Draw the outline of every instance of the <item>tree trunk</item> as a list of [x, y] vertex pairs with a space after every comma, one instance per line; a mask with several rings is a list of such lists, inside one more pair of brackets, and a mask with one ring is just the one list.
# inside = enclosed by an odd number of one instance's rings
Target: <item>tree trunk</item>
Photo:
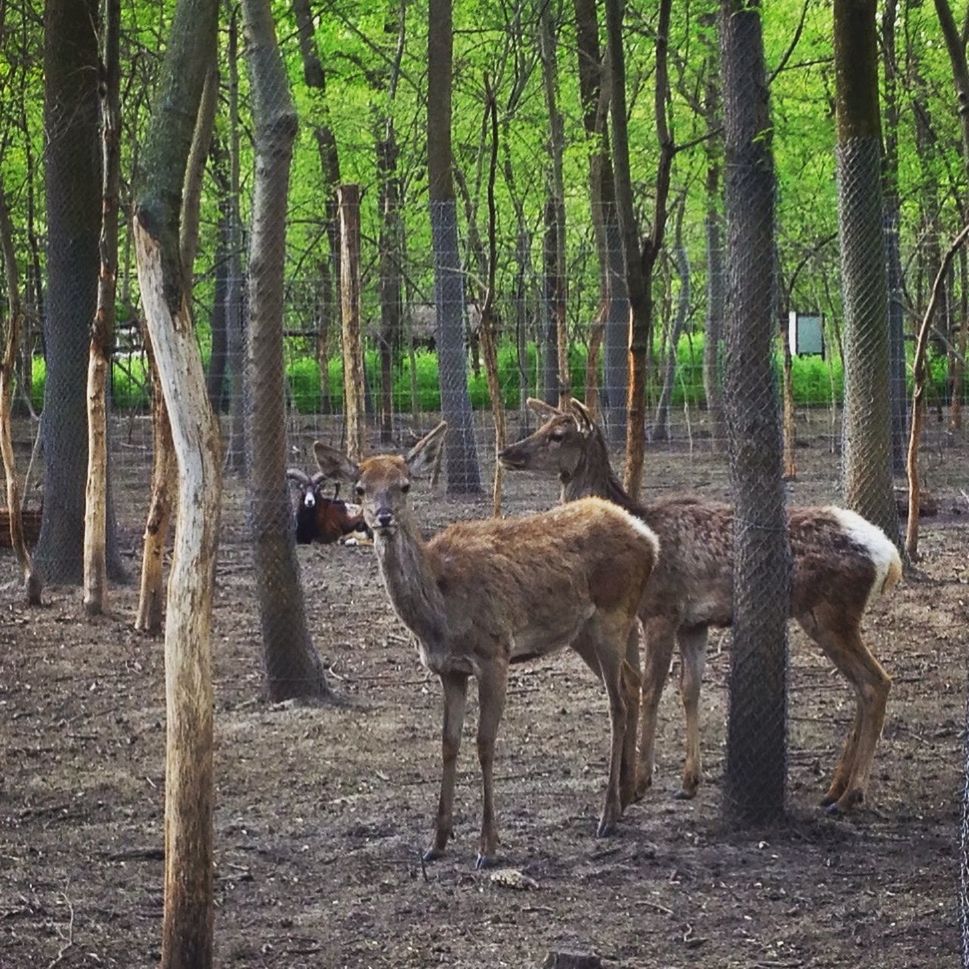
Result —
[[229, 428], [228, 469], [242, 477], [246, 469], [245, 436], [245, 413], [246, 409], [244, 375], [245, 336], [244, 329], [244, 284], [242, 268], [243, 236], [240, 206], [241, 183], [240, 176], [240, 140], [237, 13], [233, 7], [229, 24], [228, 74], [229, 82], [229, 239], [227, 265], [226, 309]]
[[585, 133], [593, 143], [589, 158], [589, 194], [600, 272], [600, 318], [603, 331], [603, 364], [601, 410], [609, 439], [614, 445], [624, 443], [626, 438], [626, 413], [629, 309], [623, 264], [622, 240], [616, 206], [614, 178], [607, 127], [608, 90], [603, 92], [603, 66], [599, 43], [599, 26], [595, 0], [574, 0], [579, 62], [579, 81]]
[[232, 238], [231, 215], [227, 194], [223, 194], [220, 200], [220, 215], [218, 227], [218, 240], [216, 245], [214, 294], [211, 315], [211, 349], [207, 379], [207, 390], [214, 413], [220, 414], [225, 410], [227, 356], [228, 350], [227, 317], [228, 282], [228, 253]]
[[905, 472], [905, 444], [908, 415], [907, 408], [906, 367], [904, 337], [903, 273], [900, 248], [901, 203], [898, 187], [898, 137], [900, 120], [895, 35], [897, 0], [887, 0], [885, 11], [881, 21], [884, 86], [885, 124], [883, 169], [888, 298], [888, 322], [890, 337], [891, 410], [892, 436], [892, 467], [895, 475]]
[[557, 405], [565, 408], [571, 398], [571, 383], [569, 371], [567, 317], [566, 313], [567, 303], [565, 196], [563, 169], [563, 158], [565, 146], [564, 123], [558, 107], [558, 88], [555, 25], [552, 20], [550, 3], [541, 2], [539, 18], [539, 50], [542, 63], [545, 98], [549, 119], [548, 151], [550, 160], [548, 174], [546, 280], [546, 297], [550, 321], [554, 321], [555, 326]]
[[47, 200], [47, 295], [44, 328], [47, 367], [42, 424], [44, 451], [44, 508], [42, 526], [34, 556], [35, 564], [51, 583], [77, 584], [82, 580], [85, 496], [88, 450], [86, 393], [89, 327], [96, 311], [101, 197], [98, 135], [98, 3], [93, 0], [48, 0], [45, 11], [45, 181]]
[[480, 494], [481, 487], [472, 413], [467, 383], [467, 354], [463, 322], [465, 298], [458, 243], [456, 203], [453, 189], [451, 138], [451, 106], [453, 35], [451, 0], [430, 0], [428, 16], [428, 85], [427, 148], [430, 212], [435, 278], [435, 303], [437, 311], [437, 342], [443, 418], [448, 422], [446, 458], [447, 491], [454, 494]]
[[253, 98], [256, 165], [249, 263], [249, 307], [251, 316], [247, 366], [251, 400], [249, 493], [257, 593], [260, 608], [267, 697], [275, 702], [297, 697], [319, 699], [329, 694], [321, 661], [312, 644], [307, 622], [286, 479], [287, 466], [283, 324], [285, 237], [289, 176], [297, 119], [276, 37], [268, 0], [242, 0]]
[[908, 512], [905, 541], [905, 551], [912, 561], [918, 561], [919, 514], [921, 491], [918, 456], [926, 406], [924, 395], [927, 374], [926, 355], [933, 318], [942, 302], [946, 290], [944, 282], [954, 256], [969, 237], [969, 224], [957, 236], [941, 261], [934, 283], [926, 310], [918, 332], [913, 364], [912, 422], [907, 452]]
[[151, 403], [153, 451], [149, 509], [143, 536], [142, 561], [138, 608], [134, 625], [136, 630], [156, 635], [161, 632], [164, 615], [163, 576], [164, 558], [174, 500], [177, 496], [176, 468], [171, 429], [150, 337], [146, 327], [145, 345], [148, 356], [152, 392]]
[[782, 430], [783, 450], [783, 479], [793, 481], [797, 478], [796, 446], [796, 410], [793, 383], [793, 364], [789, 328], [783, 324], [782, 331], [783, 367], [783, 426]]
[[736, 0], [723, 0], [720, 21], [726, 152], [726, 191], [729, 281], [724, 386], [725, 413], [728, 431], [732, 491], [735, 496], [733, 638], [730, 663], [725, 812], [731, 820], [745, 824], [762, 824], [777, 821], [783, 815], [786, 772], [786, 701], [787, 629], [790, 565], [781, 470], [781, 447], [776, 385], [772, 363], [775, 323], [774, 169], [770, 145], [770, 123], [759, 5]]
[[[705, 143], [706, 162], [705, 197], [706, 297], [705, 337], [703, 361], [703, 380], [710, 434], [715, 443], [725, 439], [721, 369], [722, 335], [725, 310], [725, 277], [723, 251], [721, 202], [721, 149], [720, 139], [709, 138]], [[712, 43], [708, 64], [704, 109], [708, 131], [714, 131], [719, 127], [721, 110], [720, 78], [715, 47]]]
[[608, 51], [612, 76], [610, 111], [614, 158], [616, 192], [629, 303], [629, 372], [627, 406], [626, 466], [624, 476], [624, 488], [635, 497], [641, 489], [645, 439], [645, 393], [647, 358], [652, 326], [652, 276], [663, 241], [667, 214], [666, 210], [674, 148], [667, 121], [668, 80], [667, 69], [668, 41], [671, 0], [661, 0], [656, 35], [656, 61], [654, 99], [657, 133], [660, 148], [656, 178], [652, 229], [641, 248], [634, 204], [630, 169], [625, 82], [625, 63], [622, 29], [622, 0], [606, 0]]
[[674, 259], [679, 280], [679, 291], [675, 316], [670, 331], [669, 346], [665, 364], [663, 384], [656, 410], [652, 437], [653, 441], [671, 441], [670, 410], [677, 369], [677, 355], [679, 339], [685, 328], [689, 312], [690, 298], [690, 270], [688, 256], [682, 237], [682, 223], [686, 199], [682, 199], [678, 208], [675, 228]]
[[12, 388], [23, 309], [11, 221], [4, 190], [0, 184], [0, 248], [2, 252], [4, 275], [7, 293], [8, 321], [3, 357], [0, 361], [0, 458], [3, 463], [11, 543], [23, 576], [25, 594], [28, 605], [40, 605], [43, 586], [42, 577], [36, 572], [24, 535], [21, 510], [21, 498], [15, 461], [11, 428], [12, 406]]
[[[961, 136], [964, 169], [969, 173], [969, 65], [967, 59], [965, 35], [959, 32], [947, 0], [935, 0], [935, 7], [945, 41], [951, 64]], [[956, 432], [962, 428], [962, 402], [967, 344], [969, 333], [969, 319], [963, 309], [962, 321], [957, 338], [951, 375], [952, 390], [949, 417], [949, 429]], [[963, 308], [966, 303], [966, 290], [963, 284], [962, 291]], [[965, 268], [964, 255], [961, 265]]]
[[194, 286], [193, 271], [198, 243], [203, 177], [211, 145], [219, 97], [219, 74], [214, 60], [207, 74], [193, 136], [192, 146], [187, 164], [183, 191], [182, 214], [180, 229], [180, 250], [186, 273], [187, 296], [191, 299]]
[[342, 245], [341, 260], [342, 334], [346, 439], [346, 452], [354, 462], [362, 461], [366, 451], [366, 420], [364, 394], [364, 361], [360, 326], [361, 318], [360, 247], [360, 188], [356, 185], [343, 185], [338, 190], [340, 232]]
[[961, 300], [959, 310], [961, 321], [956, 349], [956, 364], [953, 375], [952, 397], [949, 418], [949, 429], [953, 432], [961, 431], [963, 426], [962, 413], [965, 388], [965, 367], [969, 342], [969, 261], [964, 250], [960, 252], [959, 264]]
[[874, 0], [834, 0], [834, 38], [838, 142], [839, 226], [841, 241], [841, 275], [844, 294], [844, 378], [843, 487], [845, 504], [884, 530], [895, 543], [900, 540], [891, 469], [890, 344], [887, 323], [887, 285], [880, 173], [880, 130]]
[[377, 167], [379, 180], [380, 236], [380, 365], [381, 379], [380, 438], [382, 443], [389, 444], [393, 438], [393, 396], [394, 362], [401, 349], [402, 303], [400, 236], [402, 229], [400, 218], [400, 180], [397, 174], [397, 159], [399, 152], [393, 120], [389, 115], [383, 122], [383, 137], [378, 136], [377, 151]]
[[218, 426], [208, 400], [200, 355], [185, 294], [184, 275], [178, 244], [178, 228], [184, 174], [217, 24], [217, 0], [178, 0], [135, 194], [134, 230], [140, 288], [160, 381], [169, 413], [180, 482], [177, 524], [168, 593], [165, 646], [167, 714], [165, 846], [165, 897], [162, 933], [161, 969], [207, 969], [212, 963], [213, 896], [213, 744], [211, 658], [211, 618], [221, 494], [221, 464]]
[[87, 382], [88, 457], [83, 565], [84, 609], [89, 616], [103, 614], [106, 605], [107, 589], [106, 563], [108, 463], [107, 388], [115, 322], [120, 171], [120, 63], [120, 0], [108, 0], [105, 4], [103, 74], [100, 87], [101, 101], [102, 177], [102, 220], [99, 244], [100, 267], [96, 311], [92, 319]]
[[[176, 467], [171, 428], [149, 334], [146, 330], [144, 341], [150, 367], [153, 453], [150, 502], [143, 539], [141, 575], [135, 629], [155, 636], [160, 633], [164, 616], [163, 570], [173, 499], [177, 495]], [[213, 47], [209, 54], [210, 65], [205, 80], [183, 182], [181, 220], [179, 230], [179, 253], [184, 275], [185, 297], [191, 312], [194, 265], [198, 239], [202, 180], [214, 129], [214, 117], [218, 101], [218, 76], [215, 65], [217, 55], [216, 38], [212, 36]], [[217, 345], [220, 328], [213, 312], [212, 331], [212, 356], [206, 382], [210, 404], [218, 414], [218, 395], [213, 393], [216, 385], [221, 389], [224, 368], [224, 352], [221, 356], [221, 369], [217, 357]], [[220, 291], [219, 281], [224, 271], [222, 262], [217, 259], [216, 310]]]
[[[329, 248], [329, 260], [324, 264], [323, 273], [338, 285], [341, 278], [341, 246], [337, 197], [337, 189], [342, 184], [338, 149], [335, 134], [329, 120], [326, 92], [326, 75], [316, 47], [314, 22], [309, 0], [291, 0], [298, 28], [298, 38], [305, 86], [316, 94], [324, 121], [313, 125], [313, 132], [319, 154], [322, 178], [321, 193], [324, 199], [326, 216], [326, 232]], [[327, 313], [339, 312], [339, 300], [327, 304]]]

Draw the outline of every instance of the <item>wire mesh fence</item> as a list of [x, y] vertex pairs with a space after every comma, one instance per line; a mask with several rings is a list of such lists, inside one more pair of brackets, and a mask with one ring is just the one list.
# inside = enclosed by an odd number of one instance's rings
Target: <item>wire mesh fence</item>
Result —
[[[781, 299], [775, 278], [804, 254], [781, 239], [769, 257], [745, 248], [736, 236], [723, 254], [704, 252], [702, 228], [686, 226], [694, 294], [704, 292], [704, 268], [716, 254], [744, 278], [759, 278], [746, 304], [733, 282], [734, 312], [757, 305], [758, 333], [736, 327], [727, 337], [729, 437], [709, 411], [710, 381], [724, 383], [723, 352], [705, 346], [703, 300], [692, 299], [677, 323], [684, 271], [670, 256], [659, 276], [648, 383], [646, 497], [666, 493], [670, 467], [714, 497], [735, 496], [743, 507], [735, 523], [738, 544], [754, 550], [737, 561], [737, 613], [777, 608], [787, 584], [787, 565], [762, 517], [784, 503], [772, 465], [779, 440], [776, 388], [784, 362], [778, 333], [793, 309], [820, 321], [824, 353], [793, 354], [789, 387], [798, 441], [811, 458], [802, 462], [819, 498], [832, 499], [855, 468], [890, 477], [892, 438], [882, 288], [854, 291], [853, 280], [873, 281], [884, 268], [882, 212], [871, 190], [878, 162], [868, 144], [843, 146], [838, 158], [842, 221], [858, 228], [840, 240], [841, 269], [834, 254], [816, 261], [811, 279]], [[365, 539], [352, 498], [318, 478], [311, 447], [316, 439], [347, 446], [345, 367], [349, 351], [341, 331], [344, 310], [330, 252], [320, 252], [315, 273], [285, 263], [280, 302], [270, 336], [251, 327], [252, 281], [244, 249], [223, 249], [198, 274], [193, 293], [198, 342], [209, 373], [211, 401], [223, 424], [227, 481], [223, 541], [258, 577], [252, 588], [264, 604], [262, 633], [267, 679], [290, 695], [316, 690], [322, 669], [305, 620], [298, 543]], [[452, 424], [444, 472], [447, 493], [480, 496], [475, 512], [486, 513], [486, 481], [494, 469], [493, 426], [480, 346], [480, 280], [469, 252], [467, 219], [449, 202], [410, 217], [414, 234], [431, 241], [426, 258], [413, 245], [394, 254], [400, 277], [381, 276], [376, 230], [363, 232], [358, 271], [364, 439], [368, 448], [406, 448], [443, 418]], [[46, 302], [32, 308], [45, 333], [25, 342], [16, 441], [21, 468], [28, 467], [37, 429], [26, 402], [41, 414], [44, 455], [32, 470], [48, 509], [39, 563], [53, 581], [77, 581], [83, 532], [83, 370], [97, 265], [66, 262], [68, 232], [51, 221]], [[571, 272], [567, 297], [569, 387], [604, 425], [613, 445], [625, 434], [625, 333], [618, 234], [612, 233], [607, 270], [600, 271], [590, 234], [577, 230], [570, 241]], [[149, 496], [152, 447], [150, 368], [130, 262], [120, 276], [122, 308], [111, 365], [111, 484], [116, 543], [129, 573], [136, 573]], [[536, 426], [525, 399], [551, 396], [557, 352], [536, 234], [528, 248], [506, 234], [499, 249], [498, 376], [514, 440]], [[757, 621], [736, 632], [764, 647], [738, 658], [731, 690], [743, 717], [731, 721], [746, 764], [729, 769], [758, 791], [783, 789], [784, 762], [771, 753], [785, 719], [783, 628], [769, 632]], [[941, 490], [951, 491], [961, 472], [946, 445], [965, 443], [966, 433], [939, 419], [929, 428], [926, 449], [937, 457], [932, 473]], [[84, 208], [59, 167], [50, 166], [48, 192], [76, 195], [65, 207], [96, 233], [97, 215]], [[941, 364], [929, 389], [929, 405], [941, 415], [952, 405], [952, 386]], [[746, 205], [742, 211], [762, 217], [749, 231], [756, 238], [773, 229], [772, 206]], [[553, 490], [521, 491], [509, 510], [554, 501]], [[383, 310], [389, 292], [399, 292], [398, 330], [386, 332]], [[281, 456], [268, 480], [256, 470], [269, 452]], [[866, 511], [890, 530], [894, 505]], [[866, 479], [852, 486], [861, 496], [886, 490]], [[236, 224], [224, 237], [242, 244], [249, 234]], [[69, 137], [69, 128], [51, 118], [51, 136]], [[370, 199], [363, 208], [371, 229], [379, 217]], [[738, 462], [753, 461], [754, 474], [743, 474]], [[963, 893], [967, 875], [963, 820]], [[612, 274], [607, 295], [599, 284]]]

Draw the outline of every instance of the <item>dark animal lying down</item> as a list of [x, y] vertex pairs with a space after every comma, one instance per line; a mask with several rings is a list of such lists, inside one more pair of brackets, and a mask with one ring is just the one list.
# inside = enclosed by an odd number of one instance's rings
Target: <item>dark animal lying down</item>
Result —
[[372, 540], [372, 534], [366, 525], [361, 514], [337, 497], [339, 487], [332, 498], [323, 495], [322, 490], [325, 478], [323, 474], [317, 473], [311, 477], [299, 469], [291, 468], [287, 470], [287, 479], [300, 485], [299, 501], [296, 510], [296, 540], [298, 544], [309, 544], [313, 542], [329, 544], [350, 536], [362, 541]]

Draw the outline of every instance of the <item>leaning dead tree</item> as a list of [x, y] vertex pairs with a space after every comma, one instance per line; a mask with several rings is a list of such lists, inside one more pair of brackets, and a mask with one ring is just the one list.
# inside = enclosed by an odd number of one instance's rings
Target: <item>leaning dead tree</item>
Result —
[[945, 280], [954, 257], [969, 235], [969, 224], [958, 234], [944, 256], [935, 278], [930, 298], [918, 333], [913, 365], [912, 419], [907, 453], [908, 501], [908, 515], [905, 542], [906, 551], [913, 562], [918, 559], [919, 509], [921, 494], [918, 454], [925, 414], [926, 355], [932, 322], [944, 291]]
[[27, 547], [21, 511], [21, 499], [13, 446], [11, 422], [12, 410], [12, 390], [19, 337], [23, 315], [18, 272], [10, 216], [2, 186], [0, 186], [0, 246], [2, 250], [8, 309], [8, 318], [5, 344], [0, 365], [0, 457], [3, 463], [11, 543], [23, 576], [25, 595], [29, 605], [40, 605], [43, 585], [40, 575], [34, 568], [32, 557]]
[[179, 246], [179, 227], [184, 177], [205, 78], [214, 50], [218, 0], [178, 0], [140, 170], [136, 178], [133, 224], [139, 283], [158, 376], [169, 415], [180, 483], [175, 537], [168, 590], [165, 647], [167, 713], [164, 904], [161, 969], [207, 969], [212, 963], [213, 907], [213, 739], [211, 655], [211, 620], [221, 493], [221, 450], [218, 425], [208, 399], [200, 352], [195, 337]]
[[[156, 635], [161, 631], [164, 612], [163, 567], [171, 519], [172, 505], [177, 493], [176, 467], [169, 419], [154, 359], [150, 335], [146, 330], [144, 337], [150, 370], [153, 453], [149, 510], [144, 531], [139, 599], [135, 623], [136, 630]], [[198, 240], [200, 200], [205, 164], [211, 141], [217, 104], [218, 76], [214, 66], [215, 50], [213, 44], [212, 65], [207, 73], [183, 184], [179, 242], [187, 302], [191, 303], [193, 269]]]
[[108, 494], [107, 389], [115, 320], [118, 249], [118, 226], [120, 167], [119, 127], [120, 123], [120, 0], [107, 0], [104, 10], [104, 37], [102, 55], [102, 78], [99, 87], [101, 106], [102, 187], [102, 221], [99, 242], [99, 273], [96, 311], [91, 326], [87, 380], [88, 462], [85, 497], [85, 520], [83, 554], [83, 599], [85, 611], [91, 616], [104, 612], [107, 593], [106, 551]]

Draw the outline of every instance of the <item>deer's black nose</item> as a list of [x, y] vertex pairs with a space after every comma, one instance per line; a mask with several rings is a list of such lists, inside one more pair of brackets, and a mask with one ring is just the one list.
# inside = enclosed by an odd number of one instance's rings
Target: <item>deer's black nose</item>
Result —
[[391, 526], [395, 520], [392, 512], [387, 510], [379, 510], [375, 516], [378, 527], [383, 528], [387, 528]]

